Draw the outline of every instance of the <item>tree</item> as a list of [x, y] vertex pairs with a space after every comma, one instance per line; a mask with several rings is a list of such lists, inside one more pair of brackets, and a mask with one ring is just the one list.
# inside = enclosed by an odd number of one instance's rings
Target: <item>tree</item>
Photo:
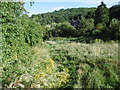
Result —
[[92, 11], [92, 12], [97, 8], [70, 8], [72, 9], [68, 9], [64, 10], [66, 9], [60, 9], [62, 10], [52, 12], [44, 13], [45, 14], [32, 15], [31, 18], [34, 19], [34, 17], [37, 22], [38, 20], [41, 25], [45, 25], [53, 23], [57, 22], [56, 23], [66, 22], [67, 20], [68, 22], [72, 20], [81, 19], [81, 16], [85, 16], [87, 13]]
[[119, 19], [120, 21], [120, 15], [119, 17], [120, 11], [120, 5], [119, 4], [114, 6], [113, 6], [109, 9], [110, 13], [110, 19], [114, 19], [112, 18]]
[[110, 38], [114, 40], [120, 40], [120, 20], [118, 20], [114, 18], [115, 19], [112, 19], [109, 26], [110, 32]]
[[97, 9], [95, 11], [95, 19], [94, 17], [95, 21], [95, 25], [99, 23], [103, 23], [107, 25], [108, 25], [109, 21], [109, 10], [104, 3], [105, 2], [101, 2], [101, 6], [100, 4]]
[[74, 20], [81, 20], [81, 16], [82, 18], [81, 14], [76, 15], [74, 16]]
[[79, 36], [84, 36], [90, 34], [91, 31], [94, 27], [94, 19], [88, 19], [82, 18], [81, 23], [76, 27], [79, 33]]
[[57, 23], [64, 22], [65, 21], [63, 17], [59, 16], [55, 17], [55, 22]]
[[94, 15], [94, 11], [91, 11], [90, 13], [89, 11], [85, 17], [87, 19], [92, 18], [93, 20], [95, 13]]

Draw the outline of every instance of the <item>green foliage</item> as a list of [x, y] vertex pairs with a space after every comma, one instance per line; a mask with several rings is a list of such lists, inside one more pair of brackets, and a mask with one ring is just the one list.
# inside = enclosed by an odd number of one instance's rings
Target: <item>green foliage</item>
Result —
[[89, 35], [91, 31], [94, 27], [94, 20], [92, 19], [88, 19], [82, 18], [80, 25], [79, 25], [76, 27], [78, 31], [78, 32], [80, 35], [79, 36]]
[[68, 22], [73, 19], [75, 19], [82, 15], [83, 16], [84, 16], [88, 13], [87, 12], [93, 11], [97, 8], [73, 8], [69, 9], [65, 9], [67, 10], [62, 9], [58, 11], [50, 12], [42, 14], [34, 15], [31, 16], [31, 19], [34, 19], [42, 25], [44, 25], [54, 23], [60, 23], [68, 21]]
[[[40, 30], [41, 27], [37, 24], [32, 21], [30, 21], [28, 17], [22, 15], [24, 11], [23, 3], [19, 2], [3, 2], [0, 4], [4, 7], [2, 8], [3, 12], [2, 17], [3, 17], [1, 21], [2, 21], [2, 39], [3, 55], [3, 62], [4, 60], [3, 64], [7, 60], [14, 56], [15, 54], [18, 58], [19, 53], [21, 55], [23, 55], [23, 53], [26, 53], [28, 52], [29, 46], [33, 45], [37, 43], [42, 39], [42, 30]], [[28, 56], [29, 58], [29, 56], [27, 53], [26, 56], [27, 58], [27, 54]], [[7, 9], [9, 8], [10, 10]], [[9, 16], [8, 14], [9, 12]]]
[[[2, 24], [2, 64], [3, 62], [2, 69], [2, 81], [0, 78], [0, 82], [2, 82], [2, 87], [13, 88], [58, 88], [65, 84], [65, 83], [69, 81], [68, 78], [69, 78], [68, 69], [61, 65], [63, 67], [60, 71], [58, 67], [57, 69], [57, 64], [55, 64], [54, 60], [51, 59], [49, 54], [47, 51], [49, 50], [47, 50], [42, 47], [41, 48], [37, 46], [38, 43], [40, 47], [42, 44], [42, 38], [45, 30], [38, 22], [32, 21], [30, 20], [26, 14], [23, 13], [25, 12], [24, 10], [23, 3], [19, 2], [2, 2], [0, 4], [2, 7], [2, 20], [1, 18]], [[9, 11], [8, 9], [9, 7]]]
[[[89, 42], [87, 38], [96, 39], [109, 40], [113, 39], [114, 40], [118, 40], [119, 34], [118, 36], [119, 30], [119, 26], [117, 26], [111, 25], [111, 19], [116, 18], [120, 19], [119, 18], [118, 16], [119, 9], [119, 5], [114, 6], [109, 9], [108, 9], [104, 3], [105, 2], [101, 2], [101, 5], [98, 6], [98, 8], [77, 8], [65, 9], [67, 10], [62, 9], [58, 11], [51, 12], [42, 14], [34, 15], [31, 16], [31, 20], [34, 20], [38, 22], [42, 25], [46, 25], [51, 27], [47, 28], [45, 32], [44, 33], [44, 40], [47, 39], [48, 39], [53, 36], [58, 37], [56, 36], [67, 37], [79, 37], [84, 36], [85, 41]], [[70, 25], [64, 25], [64, 21], [70, 23], [74, 28], [75, 26], [76, 30], [73, 30], [72, 26], [68, 27]], [[56, 26], [52, 27], [52, 23], [56, 23]], [[63, 23], [63, 24], [60, 25], [59, 23]], [[113, 29], [114, 27], [115, 29], [115, 30]], [[115, 35], [116, 32], [117, 35]], [[68, 30], [69, 29], [70, 29], [72, 30]], [[114, 34], [112, 34], [113, 32]]]
[[120, 20], [114, 19], [112, 19], [109, 26], [110, 32], [111, 34], [110, 35], [111, 39], [118, 40], [120, 40], [119, 36], [120, 38]]
[[19, 88], [17, 87], [24, 88], [58, 88], [65, 84], [65, 83], [69, 81], [68, 78], [69, 78], [68, 69], [61, 65], [63, 67], [60, 71], [59, 69], [54, 61], [54, 60], [51, 59], [47, 50], [43, 47], [40, 47], [36, 46], [31, 49], [32, 48], [28, 48], [29, 51], [28, 52], [23, 54], [24, 55], [19, 54], [18, 56], [16, 55], [15, 55], [8, 60], [8, 59], [4, 61], [3, 66], [3, 73], [2, 75], [3, 87], [12, 88]]
[[105, 27], [107, 26], [103, 23], [99, 23], [97, 24], [96, 25], [96, 29], [100, 30], [104, 28]]
[[105, 23], [107, 25], [109, 22], [109, 10], [103, 2], [101, 2], [101, 6], [100, 4], [97, 9], [95, 11], [95, 24], [101, 23]]
[[2, 21], [1, 19], [2, 23], [7, 22], [12, 22], [16, 21], [19, 16], [23, 13], [23, 10], [25, 12], [26, 11], [23, 6], [24, 3], [22, 2], [12, 2], [14, 0], [10, 0], [12, 1], [10, 2], [6, 0], [6, 2], [1, 2], [0, 1], [1, 12], [0, 13], [2, 17]]
[[22, 25], [23, 30], [22, 30], [24, 34], [25, 42], [31, 46], [32, 46], [42, 41], [43, 34], [43, 30], [44, 31], [46, 30], [38, 23], [34, 21], [31, 21], [28, 17], [24, 16], [22, 16], [21, 19], [21, 23], [23, 26]]
[[95, 38], [101, 39], [104, 40], [109, 40], [110, 38], [109, 39], [110, 31], [106, 25], [105, 23], [99, 23], [97, 24], [96, 25], [96, 29], [94, 30], [92, 30], [92, 32]]
[[[119, 72], [118, 68], [119, 64], [118, 57], [118, 44], [112, 41], [112, 43], [104, 43], [103, 40], [108, 39], [118, 40], [119, 35], [120, 31], [120, 21], [116, 19], [112, 19], [109, 26], [108, 24], [109, 20], [108, 14], [108, 10], [103, 2], [98, 8], [95, 15], [102, 15], [97, 19], [95, 18], [96, 29], [94, 26], [94, 20], [90, 18], [94, 18], [93, 12], [96, 8], [82, 8], [74, 9], [76, 8], [71, 9], [56, 11], [52, 13], [41, 14], [32, 16], [31, 19], [25, 14], [27, 13], [23, 6], [25, 4], [22, 2], [9, 2], [0, 2], [1, 12], [0, 11], [1, 16], [2, 30], [2, 61], [3, 65], [1, 65], [0, 71], [2, 71], [2, 79], [0, 79], [0, 82], [2, 82], [3, 87], [12, 88], [64, 88], [68, 87], [75, 88], [101, 88], [99, 87], [105, 88], [109, 88], [118, 87], [120, 82], [119, 77]], [[80, 20], [81, 22], [77, 29], [72, 26], [67, 22], [70, 20]], [[43, 42], [41, 38], [46, 39], [53, 36], [70, 37], [68, 38], [51, 38], [55, 41], [47, 41]], [[78, 43], [79, 41], [86, 42], [95, 42], [95, 44], [91, 43], [92, 44]], [[87, 16], [86, 17], [86, 13], [92, 11], [90, 15]], [[77, 36], [82, 36], [78, 38], [69, 38], [72, 37], [76, 37]], [[45, 25], [45, 28], [39, 24]], [[56, 22], [52, 24], [51, 22]], [[46, 49], [48, 48], [50, 52]], [[59, 23], [64, 22], [66, 23]], [[90, 36], [93, 35], [93, 37]], [[51, 24], [47, 25], [46, 24]], [[92, 40], [94, 41], [89, 41]]]
[[66, 37], [75, 36], [76, 32], [76, 29], [68, 23], [60, 23], [62, 24], [58, 24], [57, 28], [56, 26], [57, 33], [58, 31], [59, 36], [64, 37]]
[[92, 12], [88, 12], [86, 16], [85, 16], [87, 19], [92, 18], [92, 20], [95, 16], [94, 11], [90, 11]]

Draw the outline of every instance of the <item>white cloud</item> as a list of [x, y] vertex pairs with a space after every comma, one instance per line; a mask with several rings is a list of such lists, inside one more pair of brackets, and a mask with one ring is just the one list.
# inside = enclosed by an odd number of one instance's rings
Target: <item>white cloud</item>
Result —
[[52, 8], [52, 10], [59, 10], [65, 8], [63, 7], [56, 7]]
[[[35, 2], [101, 2], [102, 0], [23, 0], [26, 2], [34, 1]], [[103, 0], [105, 2], [118, 2], [120, 0]]]
[[[88, 5], [96, 4], [100, 4], [102, 2], [100, 1], [92, 1], [94, 2], [90, 1], [85, 1], [81, 3], [83, 3], [90, 4]], [[119, 1], [102, 1], [106, 4], [110, 4], [117, 3]]]

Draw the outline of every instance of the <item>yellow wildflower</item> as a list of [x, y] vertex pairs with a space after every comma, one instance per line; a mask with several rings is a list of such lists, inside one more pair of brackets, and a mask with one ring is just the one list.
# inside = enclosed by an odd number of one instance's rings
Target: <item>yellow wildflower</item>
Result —
[[54, 65], [54, 62], [51, 58], [50, 61], [51, 65]]
[[70, 71], [66, 68], [65, 70], [64, 68], [64, 72], [68, 72]]
[[35, 78], [38, 79], [40, 77], [44, 77], [46, 75], [43, 73], [39, 73], [38, 76], [37, 74]]

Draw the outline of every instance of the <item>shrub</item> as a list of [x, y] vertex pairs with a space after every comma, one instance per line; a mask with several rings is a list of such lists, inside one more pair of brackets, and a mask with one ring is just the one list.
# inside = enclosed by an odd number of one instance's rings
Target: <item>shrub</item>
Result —
[[57, 30], [57, 31], [59, 35], [59, 36], [64, 37], [68, 37], [75, 36], [76, 32], [76, 29], [68, 23], [61, 23], [60, 25], [59, 23], [55, 30]]

